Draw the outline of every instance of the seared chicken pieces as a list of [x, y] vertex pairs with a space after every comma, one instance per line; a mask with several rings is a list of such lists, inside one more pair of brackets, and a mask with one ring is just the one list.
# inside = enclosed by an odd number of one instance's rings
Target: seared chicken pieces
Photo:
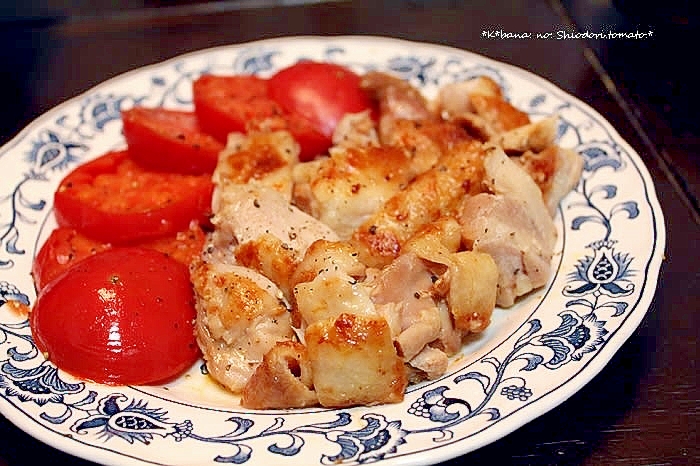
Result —
[[434, 222], [442, 216], [453, 213], [456, 205], [463, 197], [478, 193], [482, 188], [484, 151], [480, 143], [468, 142], [454, 148], [439, 159], [435, 166], [419, 176], [408, 186], [393, 196], [359, 226], [352, 236], [352, 241], [358, 249], [361, 259], [370, 266], [380, 267], [387, 265], [399, 255], [403, 244], [424, 225]]
[[561, 199], [578, 183], [583, 163], [575, 152], [556, 146], [556, 117], [533, 121], [509, 102], [499, 85], [487, 76], [441, 87], [435, 101], [429, 101], [412, 85], [386, 73], [369, 72], [360, 83], [379, 106], [378, 119], [367, 112], [346, 115], [336, 129], [330, 153], [309, 162], [298, 162], [299, 146], [287, 132], [257, 130], [246, 135], [232, 133], [214, 174], [213, 227], [200, 259], [190, 266], [197, 307], [196, 334], [210, 375], [241, 398], [241, 405], [253, 409], [280, 409], [311, 406], [338, 407], [400, 402], [408, 383], [441, 377], [449, 370], [451, 358], [461, 351], [466, 337], [487, 329], [496, 306], [508, 308], [524, 295], [548, 283], [557, 235], [552, 217]]
[[404, 153], [396, 147], [363, 147], [339, 148], [333, 149], [328, 157], [297, 165], [293, 171], [294, 187], [294, 202], [306, 211], [330, 227], [342, 238], [348, 239], [356, 229], [388, 200], [409, 184], [416, 174]]
[[261, 275], [247, 268], [203, 261], [198, 261], [191, 266], [191, 278], [196, 294], [197, 318], [195, 323], [197, 340], [205, 358], [209, 372], [215, 379], [234, 392], [240, 392], [245, 386], [263, 357], [277, 342], [290, 340], [293, 336], [289, 314], [276, 285]]
[[530, 120], [527, 114], [519, 110], [506, 100], [499, 85], [487, 76], [481, 76], [464, 82], [446, 85], [440, 90], [438, 98], [439, 107], [446, 119], [458, 122], [462, 125], [472, 134], [482, 140], [492, 139], [502, 133], [529, 124]]

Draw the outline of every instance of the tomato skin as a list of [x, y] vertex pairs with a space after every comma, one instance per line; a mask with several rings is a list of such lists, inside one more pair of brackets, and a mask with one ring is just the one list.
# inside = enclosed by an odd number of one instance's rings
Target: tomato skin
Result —
[[[32, 274], [36, 290], [40, 292], [44, 287], [80, 261], [90, 256], [111, 248], [111, 244], [94, 240], [69, 227], [56, 227], [41, 247], [32, 264]], [[206, 239], [206, 234], [200, 226], [193, 222], [187, 230], [177, 232], [163, 237], [137, 242], [131, 245], [159, 251], [188, 266], [194, 259], [200, 255]]]
[[213, 173], [218, 160], [218, 155], [225, 146], [212, 136], [201, 130], [195, 113], [161, 108], [135, 107], [122, 112], [123, 132], [132, 158], [143, 167], [153, 170], [195, 175]]
[[219, 76], [211, 75], [204, 75], [193, 82], [193, 99], [198, 120], [203, 130], [225, 143], [229, 133], [234, 132], [246, 133], [252, 130], [288, 130], [300, 145], [300, 160], [307, 161], [327, 151], [331, 143], [330, 139], [318, 131], [310, 121], [298, 114], [287, 112], [268, 95], [270, 89], [268, 80], [250, 75]]
[[301, 61], [279, 71], [269, 79], [269, 96], [283, 108], [286, 112], [299, 115], [308, 120], [315, 129], [330, 141], [333, 133], [340, 119], [347, 113], [355, 113], [373, 108], [373, 102], [360, 86], [361, 78], [351, 70], [343, 66], [332, 63], [308, 61]]
[[286, 115], [286, 127], [294, 138], [298, 143], [300, 147], [299, 159], [303, 162], [313, 160], [318, 155], [326, 153], [332, 144], [331, 139], [326, 137], [315, 129], [311, 123], [300, 115], [294, 114]]
[[194, 176], [154, 172], [144, 169], [131, 160], [127, 151], [115, 151], [104, 155], [75, 169], [63, 179], [54, 195], [55, 216], [59, 225], [74, 228], [92, 239], [117, 244], [122, 244], [148, 238], [154, 238], [187, 229], [193, 219], [203, 225], [207, 224], [210, 215], [213, 184], [209, 175]]
[[42, 246], [32, 264], [32, 274], [36, 288], [39, 292], [49, 283], [78, 262], [87, 257], [110, 248], [110, 244], [90, 239], [72, 228], [66, 227], [55, 228]]
[[278, 105], [267, 97], [268, 85], [267, 80], [251, 75], [219, 76], [214, 75], [203, 75], [193, 82], [193, 99], [195, 110], [202, 129], [225, 144], [229, 132], [247, 132], [250, 124], [281, 115], [281, 110]]
[[187, 267], [155, 250], [125, 247], [107, 250], [84, 259], [51, 283], [40, 293], [30, 316], [32, 335], [39, 350], [48, 355], [49, 360], [72, 375], [100, 383], [126, 385], [159, 383], [174, 378], [190, 367], [201, 356], [194, 336], [193, 321], [195, 317], [194, 298]]

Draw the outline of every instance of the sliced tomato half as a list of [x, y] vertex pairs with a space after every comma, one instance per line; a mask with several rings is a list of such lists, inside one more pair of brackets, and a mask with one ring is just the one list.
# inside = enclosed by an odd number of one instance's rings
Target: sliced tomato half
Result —
[[312, 127], [327, 138], [329, 145], [333, 133], [340, 119], [346, 114], [372, 109], [373, 103], [369, 96], [361, 87], [361, 78], [349, 68], [333, 63], [308, 61], [304, 60], [281, 70], [269, 79], [269, 96], [288, 113], [297, 114], [309, 121]]
[[215, 75], [203, 75], [193, 82], [193, 99], [197, 116], [203, 130], [212, 135], [220, 141], [225, 142], [229, 133], [234, 132], [247, 132], [250, 126], [267, 119], [281, 116], [282, 112], [279, 106], [267, 96], [268, 84], [266, 80], [252, 75], [221, 76]]
[[157, 251], [131, 247], [119, 247], [100, 252], [84, 259], [46, 286], [39, 295], [29, 318], [33, 337], [38, 349], [60, 368], [75, 376], [101, 383], [122, 385], [159, 383], [176, 377], [189, 368], [201, 354], [195, 340], [193, 323], [196, 315], [193, 292], [187, 267]]
[[81, 234], [73, 228], [67, 227], [59, 227], [54, 229], [42, 246], [32, 264], [32, 271], [35, 287], [39, 291], [58, 276], [83, 259], [104, 250], [111, 248], [110, 244], [91, 239]]
[[149, 171], [134, 162], [127, 151], [115, 151], [104, 155], [75, 169], [63, 179], [54, 195], [55, 214], [59, 226], [74, 228], [91, 239], [118, 244], [123, 244], [171, 234], [187, 229], [192, 220], [204, 225], [208, 223], [211, 210], [211, 200], [213, 185], [209, 175], [186, 175]]
[[[45, 286], [84, 259], [112, 247], [111, 243], [107, 243], [91, 239], [71, 227], [57, 227], [52, 232], [40, 249], [36, 256], [32, 265], [32, 275], [37, 291], [41, 291]], [[187, 266], [200, 255], [206, 239], [206, 234], [200, 226], [193, 222], [187, 230], [182, 231], [162, 237], [138, 242], [132, 245], [157, 250]]]
[[130, 156], [142, 166], [152, 170], [189, 174], [197, 174], [212, 173], [216, 166], [219, 154], [225, 147], [221, 142], [201, 129], [195, 112], [182, 111], [158, 108], [135, 107], [122, 112], [123, 132], [129, 148]]

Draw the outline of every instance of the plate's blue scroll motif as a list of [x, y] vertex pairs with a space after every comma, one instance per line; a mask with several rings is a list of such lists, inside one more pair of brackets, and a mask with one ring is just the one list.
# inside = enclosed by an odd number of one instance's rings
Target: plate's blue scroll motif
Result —
[[[414, 455], [425, 465], [474, 449], [485, 431], [492, 439], [509, 432], [542, 411], [529, 406], [544, 399], [550, 409], [568, 396], [566, 383], [575, 378], [590, 379], [638, 324], [650, 301], [664, 242], [661, 216], [650, 181], [636, 155], [599, 116], [579, 102], [528, 73], [459, 50], [379, 38], [300, 38], [264, 42], [200, 52], [120, 77], [48, 114], [0, 150], [0, 172], [6, 173], [0, 192], [0, 396], [3, 413], [33, 434], [75, 454], [103, 462], [137, 464], [295, 464], [359, 464]], [[205, 398], [184, 399], [170, 388], [108, 387], [71, 379], [46, 360], [33, 344], [26, 314], [16, 310], [29, 307], [35, 295], [30, 276], [33, 246], [35, 251], [52, 224], [50, 209], [53, 189], [71, 168], [123, 143], [120, 132], [119, 111], [136, 104], [188, 108], [191, 104], [191, 82], [203, 73], [249, 73], [267, 75], [302, 58], [336, 61], [360, 70], [388, 70], [430, 92], [445, 83], [485, 74], [497, 81], [515, 104], [536, 118], [557, 114], [559, 145], [575, 149], [585, 160], [584, 174], [577, 188], [564, 201], [559, 209], [561, 251], [556, 273], [547, 288], [507, 311], [518, 318], [494, 322], [496, 330], [482, 346], [467, 347], [462, 361], [444, 378], [411, 388], [401, 404], [340, 410], [308, 410], [256, 413], [238, 409], [235, 404], [212, 406]], [[207, 378], [199, 372], [186, 377]]]

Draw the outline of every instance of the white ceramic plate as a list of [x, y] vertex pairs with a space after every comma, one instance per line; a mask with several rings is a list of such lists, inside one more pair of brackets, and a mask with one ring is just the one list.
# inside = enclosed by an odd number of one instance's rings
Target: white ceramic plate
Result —
[[[653, 296], [665, 242], [662, 214], [648, 173], [637, 154], [602, 117], [586, 105], [533, 74], [461, 50], [377, 37], [285, 38], [205, 50], [119, 76], [46, 113], [0, 150], [0, 371], [0, 411], [13, 423], [42, 441], [64, 451], [103, 464], [137, 465], [152, 464], [183, 465], [228, 463], [258, 465], [356, 464], [378, 460], [387, 465], [436, 463], [466, 453], [498, 439], [563, 402], [597, 374], [640, 323]], [[201, 373], [199, 364], [173, 384], [155, 387], [111, 387], [77, 381], [45, 361], [32, 342], [26, 318], [14, 311], [13, 301], [31, 304], [35, 298], [30, 272], [33, 256], [54, 225], [51, 196], [61, 178], [75, 166], [123, 144], [119, 110], [135, 104], [191, 109], [191, 81], [202, 73], [255, 73], [265, 76], [302, 58], [340, 62], [360, 72], [372, 69], [389, 70], [421, 87], [430, 97], [441, 84], [484, 74], [501, 83], [510, 101], [536, 119], [557, 113], [559, 145], [577, 150], [587, 161], [581, 183], [562, 203], [556, 219], [559, 241], [551, 283], [507, 311], [496, 309], [492, 324], [484, 335], [468, 344], [443, 378], [411, 388], [401, 404], [336, 410], [314, 409], [253, 413], [237, 407], [236, 399], [216, 387]]]

